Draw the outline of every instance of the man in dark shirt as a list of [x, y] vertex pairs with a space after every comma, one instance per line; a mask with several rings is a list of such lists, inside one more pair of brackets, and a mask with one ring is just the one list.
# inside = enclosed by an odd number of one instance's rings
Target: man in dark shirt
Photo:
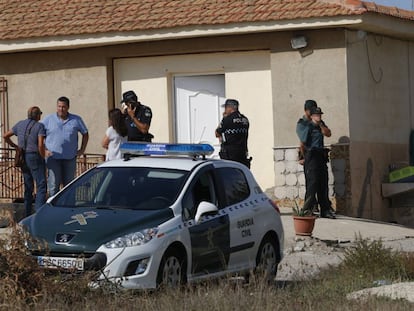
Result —
[[138, 141], [151, 142], [153, 137], [149, 132], [152, 116], [152, 112], [150, 108], [140, 103], [137, 96], [134, 91], [128, 91], [123, 94], [123, 99], [121, 100], [122, 108], [123, 113], [126, 114], [125, 121], [127, 126], [128, 132], [128, 141]]
[[249, 122], [248, 118], [239, 112], [239, 102], [234, 99], [227, 99], [224, 105], [225, 111], [224, 110], [223, 118], [219, 126], [216, 130], [216, 137], [220, 138], [221, 146], [221, 150], [219, 154], [221, 159], [232, 160], [243, 164], [250, 168], [251, 158], [248, 158], [248, 149], [247, 142], [248, 138]]
[[[301, 142], [305, 141], [306, 139], [306, 130], [308, 126], [311, 122], [311, 115], [310, 113], [312, 109], [317, 107], [317, 105], [316, 101], [309, 99], [305, 101], [304, 108], [304, 113], [303, 117], [298, 120], [296, 128], [296, 132], [298, 137], [300, 141]], [[302, 142], [301, 144], [299, 148], [299, 163], [303, 165], [304, 165], [304, 157], [305, 151], [304, 144]]]

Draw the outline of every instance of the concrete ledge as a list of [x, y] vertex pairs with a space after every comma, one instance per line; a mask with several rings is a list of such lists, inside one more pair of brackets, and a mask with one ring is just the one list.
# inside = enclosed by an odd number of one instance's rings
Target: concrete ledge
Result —
[[382, 195], [384, 198], [388, 198], [397, 195], [409, 192], [414, 191], [414, 183], [382, 183]]

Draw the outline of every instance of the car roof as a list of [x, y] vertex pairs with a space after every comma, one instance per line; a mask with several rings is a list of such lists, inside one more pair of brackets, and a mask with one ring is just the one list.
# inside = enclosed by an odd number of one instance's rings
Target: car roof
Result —
[[200, 164], [209, 162], [214, 161], [220, 161], [222, 160], [205, 159], [188, 157], [184, 157], [160, 156], [138, 156], [136, 157], [131, 157], [127, 160], [123, 159], [107, 161], [99, 165], [99, 167], [146, 167], [157, 168], [176, 169], [181, 170], [190, 171]]

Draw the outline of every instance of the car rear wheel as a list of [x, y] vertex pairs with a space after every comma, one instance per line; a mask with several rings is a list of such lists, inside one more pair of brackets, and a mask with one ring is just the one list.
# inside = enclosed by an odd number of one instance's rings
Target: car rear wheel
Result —
[[164, 255], [161, 261], [158, 273], [157, 280], [157, 286], [177, 287], [186, 283], [186, 270], [185, 272], [186, 267], [184, 258], [177, 251], [172, 250], [168, 250]]
[[278, 264], [278, 249], [277, 244], [270, 236], [266, 236], [263, 240], [259, 248], [256, 260], [256, 268], [255, 272], [259, 277], [263, 277], [264, 280], [268, 282], [272, 282], [276, 276]]

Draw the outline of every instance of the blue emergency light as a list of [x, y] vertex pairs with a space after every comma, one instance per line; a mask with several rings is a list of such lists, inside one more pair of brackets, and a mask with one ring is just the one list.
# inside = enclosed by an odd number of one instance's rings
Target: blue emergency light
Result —
[[127, 155], [184, 155], [194, 157], [200, 156], [204, 157], [213, 153], [214, 149], [211, 145], [207, 144], [180, 144], [158, 143], [152, 143], [130, 142], [126, 142], [121, 144], [120, 148], [121, 152], [124, 156]]

